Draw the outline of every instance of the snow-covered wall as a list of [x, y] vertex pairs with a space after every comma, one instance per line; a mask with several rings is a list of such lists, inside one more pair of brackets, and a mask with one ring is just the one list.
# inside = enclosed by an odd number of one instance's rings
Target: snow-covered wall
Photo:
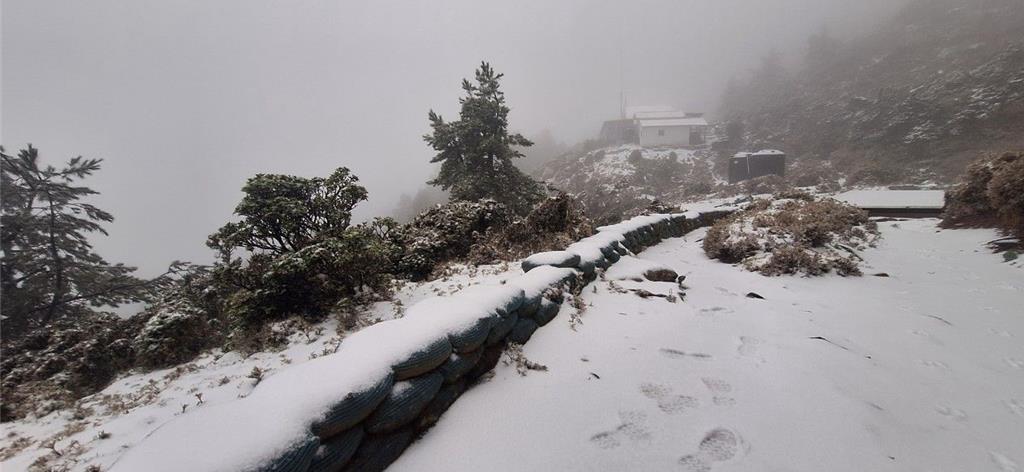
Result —
[[570, 245], [566, 250], [535, 254], [522, 262], [525, 274], [503, 285], [473, 286], [450, 296], [427, 299], [409, 308], [403, 318], [377, 323], [346, 338], [337, 352], [284, 370], [260, 383], [248, 397], [194, 411], [171, 421], [129, 450], [113, 466], [112, 471], [283, 471], [383, 470], [403, 452], [417, 434], [431, 427], [465, 390], [497, 364], [507, 343], [526, 343], [535, 331], [555, 318], [562, 304], [564, 291], [578, 289], [622, 256], [711, 223], [730, 212], [726, 211], [641, 216], [615, 225], [599, 228], [596, 234]]

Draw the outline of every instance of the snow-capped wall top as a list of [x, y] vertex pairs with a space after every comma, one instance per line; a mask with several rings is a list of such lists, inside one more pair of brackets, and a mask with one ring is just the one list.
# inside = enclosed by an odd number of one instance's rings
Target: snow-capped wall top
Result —
[[363, 391], [391, 375], [392, 367], [418, 350], [468, 326], [480, 319], [512, 306], [523, 297], [523, 289], [513, 284], [470, 287], [451, 296], [427, 299], [409, 308], [404, 318], [381, 322], [358, 331], [344, 340], [337, 353], [284, 369], [262, 381], [248, 397], [189, 412], [171, 421], [122, 456], [114, 465], [113, 471], [229, 471], [250, 470], [279, 456], [282, 452], [310, 439], [310, 427], [325, 415], [330, 407], [351, 392]]

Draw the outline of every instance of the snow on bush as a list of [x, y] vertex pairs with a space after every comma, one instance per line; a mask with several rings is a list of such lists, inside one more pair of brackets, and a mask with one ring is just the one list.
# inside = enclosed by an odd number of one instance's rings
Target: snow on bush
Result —
[[1014, 232], [1019, 236], [1024, 236], [1024, 152], [1009, 152], [1001, 155], [985, 157], [969, 166], [960, 183], [946, 194], [946, 210], [943, 223], [948, 226], [999, 226], [1005, 230]]
[[709, 229], [703, 243], [704, 252], [710, 257], [729, 263], [741, 263], [746, 269], [768, 275], [796, 274], [819, 275], [835, 270], [839, 275], [859, 275], [857, 250], [873, 244], [879, 235], [875, 226], [863, 210], [830, 198], [816, 198], [801, 191], [777, 195], [772, 199], [757, 199], [742, 211], [721, 220]]

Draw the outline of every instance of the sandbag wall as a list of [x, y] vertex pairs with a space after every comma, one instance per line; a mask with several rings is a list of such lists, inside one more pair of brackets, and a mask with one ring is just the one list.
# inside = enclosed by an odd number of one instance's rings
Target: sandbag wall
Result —
[[[449, 332], [447, 339], [420, 349], [406, 360], [393, 366], [394, 376], [364, 393], [351, 395], [348, 402], [358, 408], [343, 406], [337, 408], [344, 420], [330, 416], [321, 425], [315, 424], [312, 430], [319, 440], [319, 447], [312, 454], [308, 468], [286, 469], [316, 471], [377, 471], [385, 468], [398, 457], [417, 435], [432, 426], [463, 392], [496, 366], [508, 343], [526, 343], [537, 329], [553, 320], [562, 304], [564, 292], [573, 290], [582, 281], [575, 269], [546, 267], [509, 284], [520, 293], [486, 307], [467, 301], [468, 306], [477, 306], [486, 315], [460, 329]], [[406, 316], [414, 315], [423, 309], [418, 305], [411, 308]], [[452, 305], [436, 304], [436, 308], [441, 309]], [[285, 470], [278, 468], [267, 468], [262, 470]]]
[[522, 261], [525, 274], [500, 286], [473, 286], [449, 297], [435, 297], [411, 306], [403, 318], [375, 324], [346, 338], [337, 353], [285, 369], [261, 383], [248, 398], [194, 411], [164, 425], [118, 460], [112, 470], [187, 470], [194, 471], [231, 470], [297, 472], [316, 471], [378, 471], [390, 465], [420, 433], [431, 427], [462, 393], [498, 363], [507, 343], [526, 343], [536, 330], [554, 319], [562, 304], [564, 291], [577, 290], [624, 255], [638, 252], [669, 237], [677, 237], [729, 214], [730, 210], [714, 212], [643, 216], [599, 229], [597, 233], [562, 250], [536, 254]]

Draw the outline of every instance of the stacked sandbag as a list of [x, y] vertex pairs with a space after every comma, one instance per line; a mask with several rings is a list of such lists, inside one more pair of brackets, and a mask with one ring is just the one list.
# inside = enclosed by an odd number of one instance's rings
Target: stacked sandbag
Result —
[[523, 290], [524, 297], [519, 312], [521, 317], [532, 319], [539, 308], [544, 294], [551, 291], [571, 290], [581, 283], [577, 270], [552, 266], [541, 266], [508, 283], [510, 283]]
[[523, 262], [524, 275], [501, 285], [470, 287], [452, 296], [427, 299], [408, 308], [403, 318], [378, 323], [346, 337], [336, 353], [286, 368], [264, 379], [247, 398], [200, 407], [163, 425], [135, 447], [130, 448], [113, 466], [112, 471], [236, 471], [291, 472], [352, 470], [381, 471], [396, 459], [419, 433], [433, 425], [464, 391], [497, 365], [508, 342], [524, 343], [559, 313], [565, 290], [574, 290], [625, 255], [713, 221], [724, 214], [647, 215], [600, 229], [598, 233], [559, 251], [536, 254]]
[[521, 267], [524, 272], [530, 272], [533, 268], [543, 266], [550, 266], [564, 268], [569, 268], [576, 267], [579, 262], [579, 255], [568, 251], [548, 251], [546, 252], [536, 253], [524, 259], [521, 263]]

